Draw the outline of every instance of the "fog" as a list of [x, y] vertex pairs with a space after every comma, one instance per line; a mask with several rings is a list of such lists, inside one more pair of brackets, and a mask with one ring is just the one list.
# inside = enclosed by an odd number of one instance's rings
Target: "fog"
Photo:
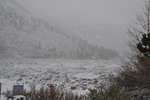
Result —
[[86, 39], [90, 42], [96, 45], [99, 45], [104, 46], [108, 48], [111, 48], [120, 52], [125, 52], [127, 47], [126, 45], [128, 38], [127, 40], [127, 35], [126, 33], [127, 29], [127, 25], [131, 23], [135, 20], [135, 15], [141, 8], [143, 4], [143, 0], [15, 0], [18, 2], [27, 9], [35, 15], [41, 17], [47, 18], [50, 20], [54, 20], [54, 22], [59, 23], [60, 27], [64, 28], [66, 30], [68, 29], [70, 33], [73, 31], [72, 34], [76, 33], [78, 35]]

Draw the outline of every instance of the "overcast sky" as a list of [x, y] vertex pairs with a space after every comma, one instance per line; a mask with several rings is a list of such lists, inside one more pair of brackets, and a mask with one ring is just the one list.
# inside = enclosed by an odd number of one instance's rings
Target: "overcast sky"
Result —
[[32, 12], [38, 15], [45, 16], [57, 16], [55, 15], [62, 17], [71, 17], [76, 16], [80, 17], [85, 16], [90, 17], [94, 19], [103, 20], [108, 22], [106, 23], [111, 23], [113, 22], [120, 23], [124, 22], [125, 23], [129, 22], [134, 16], [136, 11], [138, 11], [139, 8], [141, 8], [143, 0], [15, 0], [19, 2]]
[[[122, 38], [124, 37], [126, 33], [125, 32], [128, 24], [133, 22], [132, 21], [135, 19], [135, 14], [140, 10], [143, 5], [143, 0], [15, 0], [17, 1], [31, 12], [35, 14], [36, 15], [43, 17], [47, 17], [55, 18], [66, 21], [68, 20], [68, 22], [72, 23], [76, 21], [82, 21], [86, 23], [97, 23], [109, 25], [111, 28], [111, 26], [115, 28], [116, 29], [113, 29], [118, 31], [118, 35], [122, 36]], [[109, 35], [112, 36], [114, 35], [110, 33]]]

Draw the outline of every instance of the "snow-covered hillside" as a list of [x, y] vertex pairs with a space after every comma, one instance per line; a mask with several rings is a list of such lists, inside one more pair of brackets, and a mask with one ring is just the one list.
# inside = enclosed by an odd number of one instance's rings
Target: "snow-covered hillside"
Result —
[[[7, 10], [11, 10], [16, 11], [14, 12], [21, 14], [19, 15], [27, 16], [31, 16], [31, 13], [28, 11], [23, 7], [19, 4], [13, 0], [0, 0], [1, 8], [3, 7], [4, 7], [3, 11], [4, 9]], [[1, 10], [2, 10], [3, 9], [1, 9]]]
[[[8, 90], [12, 90], [13, 84], [21, 84], [25, 85], [25, 89], [29, 89], [29, 84], [34, 84], [38, 86], [46, 86], [49, 84], [57, 84], [60, 88], [62, 87], [65, 91], [69, 90], [75, 93], [84, 94], [89, 90], [87, 89], [97, 86], [100, 82], [105, 81], [104, 79], [108, 74], [113, 72], [119, 65], [119, 63], [114, 64], [109, 58], [114, 58], [119, 56], [115, 51], [101, 47], [90, 45], [87, 40], [84, 40], [74, 34], [69, 34], [55, 25], [54, 23], [48, 22], [43, 19], [37, 18], [35, 17], [13, 0], [0, 0], [0, 81], [2, 84], [2, 91], [4, 92]], [[98, 58], [109, 59], [109, 60], [93, 60]], [[65, 58], [71, 60], [61, 60]], [[86, 60], [90, 58], [92, 60]], [[81, 60], [74, 60], [79, 59]]]
[[0, 0], [0, 45], [1, 49], [0, 50], [1, 54], [7, 54], [7, 56], [22, 56], [36, 58], [42, 57], [45, 58], [78, 58], [83, 59], [88, 58], [109, 58], [117, 56], [117, 53], [111, 50], [100, 47], [94, 46], [88, 43], [88, 41], [81, 39], [81, 38], [74, 35], [66, 34], [68, 33], [58, 28], [54, 23], [50, 23], [42, 19], [32, 16], [27, 10], [22, 7], [16, 2], [13, 0]]
[[0, 82], [2, 82], [2, 88], [3, 92], [7, 90], [12, 90], [13, 85], [19, 84], [20, 85], [25, 85], [25, 89], [29, 90], [29, 84], [34, 84], [38, 86], [36, 87], [42, 86], [46, 86], [50, 84], [55, 84], [61, 88], [65, 90], [71, 91], [75, 93], [84, 94], [89, 91], [88, 90], [88, 89], [100, 85], [101, 82], [107, 82], [107, 81], [106, 77], [111, 74], [114, 74], [117, 68], [120, 67], [120, 62], [113, 60], [67, 60], [37, 59], [9, 59], [7, 60], [5, 59], [0, 61]]

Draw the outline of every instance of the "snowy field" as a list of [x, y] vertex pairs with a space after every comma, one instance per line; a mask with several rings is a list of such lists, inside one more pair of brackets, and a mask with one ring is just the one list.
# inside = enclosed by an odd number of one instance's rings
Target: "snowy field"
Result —
[[12, 91], [13, 85], [24, 85], [27, 90], [29, 89], [29, 84], [36, 84], [37, 88], [41, 86], [46, 86], [50, 84], [55, 84], [61, 88], [62, 87], [66, 90], [74, 92], [74, 93], [83, 94], [87, 93], [89, 88], [92, 88], [99, 85], [100, 82], [106, 81], [106, 77], [110, 74], [111, 74], [115, 73], [118, 68], [119, 66], [120, 68], [120, 60], [117, 59], [113, 60], [62, 60], [42, 59], [2, 59], [4, 60], [0, 60], [0, 81], [2, 84], [2, 91], [4, 92], [8, 90]]

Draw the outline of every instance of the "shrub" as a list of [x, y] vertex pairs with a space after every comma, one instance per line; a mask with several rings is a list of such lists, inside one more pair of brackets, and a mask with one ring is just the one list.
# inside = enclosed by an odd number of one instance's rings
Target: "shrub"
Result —
[[[30, 91], [24, 91], [24, 93], [20, 95], [24, 95], [27, 99], [28, 100], [86, 100], [86, 98], [87, 97], [83, 96], [76, 95], [70, 92], [64, 92], [57, 88], [53, 85], [51, 85], [47, 88], [42, 87], [38, 90], [36, 90], [35, 85], [31, 85]], [[5, 96], [7, 97], [9, 96], [18, 95], [16, 94], [12, 94], [9, 92], [7, 92]]]
[[89, 100], [131, 100], [129, 95], [123, 91], [121, 91], [119, 87], [115, 85], [112, 85], [106, 88], [105, 86], [103, 86], [93, 89], [89, 89], [90, 93], [88, 94]]
[[[135, 99], [136, 100], [146, 100], [143, 98], [150, 96], [150, 68], [149, 63], [150, 65], [150, 60], [145, 58], [139, 61], [140, 60], [137, 60], [133, 61], [128, 63], [123, 66], [123, 70], [119, 72], [119, 74], [118, 75], [114, 77], [114, 82], [121, 88], [130, 93], [130, 95], [132, 95]], [[138, 57], [137, 59], [139, 59]]]

